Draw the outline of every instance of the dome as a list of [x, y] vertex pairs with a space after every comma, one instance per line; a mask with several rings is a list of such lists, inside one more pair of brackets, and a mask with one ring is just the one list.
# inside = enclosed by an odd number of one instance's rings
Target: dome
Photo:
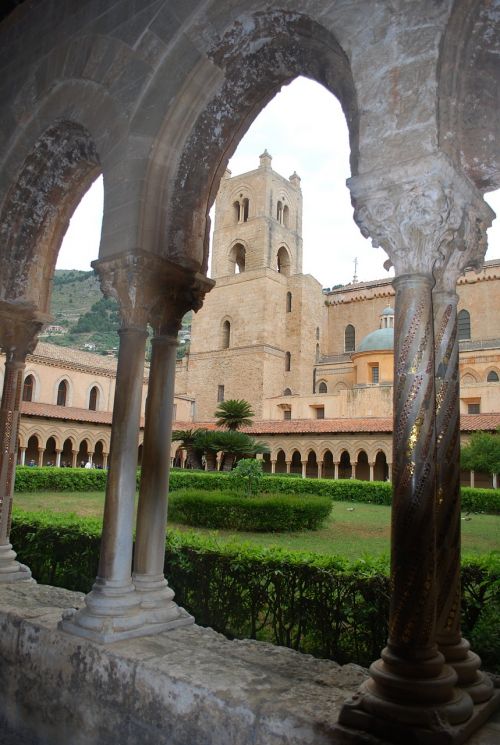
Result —
[[[380, 328], [364, 337], [356, 350], [356, 353], [372, 351], [378, 351], [385, 350], [389, 351], [394, 349], [394, 330], [391, 326], [387, 328]], [[391, 311], [393, 313], [392, 308]]]
[[387, 316], [389, 315], [393, 316], [394, 314], [394, 310], [391, 306], [387, 306], [383, 311], [381, 315], [383, 316]]

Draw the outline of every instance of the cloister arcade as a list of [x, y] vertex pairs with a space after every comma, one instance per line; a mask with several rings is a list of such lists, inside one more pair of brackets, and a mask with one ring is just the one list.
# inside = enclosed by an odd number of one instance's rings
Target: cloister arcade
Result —
[[[363, 235], [385, 251], [395, 271], [393, 506], [391, 549], [391, 598], [388, 643], [370, 669], [370, 679], [341, 711], [334, 735], [342, 742], [358, 742], [361, 730], [394, 742], [463, 743], [500, 704], [500, 695], [460, 631], [460, 544], [457, 278], [469, 267], [481, 267], [494, 214], [482, 197], [500, 186], [500, 71], [500, 11], [498, 0], [325, 2], [212, 0], [181, 3], [166, 0], [95, 2], [37, 0], [20, 4], [0, 25], [2, 127], [0, 143], [0, 344], [7, 357], [0, 416], [2, 443], [0, 454], [0, 580], [4, 583], [28, 582], [30, 571], [17, 561], [9, 539], [20, 404], [26, 355], [36, 347], [38, 333], [49, 320], [51, 281], [63, 233], [82, 195], [100, 172], [104, 178], [104, 215], [99, 259], [94, 263], [104, 294], [118, 299], [122, 321], [100, 559], [96, 580], [82, 607], [63, 616], [59, 630], [100, 645], [191, 626], [193, 619], [176, 604], [164, 573], [166, 502], [169, 463], [158, 457], [158, 444], [170, 441], [177, 333], [185, 311], [199, 308], [214, 283], [207, 278], [210, 209], [230, 157], [246, 129], [281, 86], [300, 75], [316, 80], [340, 100], [349, 130], [352, 175], [348, 182], [356, 221]], [[135, 518], [136, 460], [148, 322], [154, 331], [144, 432], [139, 503]], [[367, 468], [363, 455], [340, 453], [339, 469]], [[291, 469], [301, 464], [314, 468], [307, 452], [291, 452]]]

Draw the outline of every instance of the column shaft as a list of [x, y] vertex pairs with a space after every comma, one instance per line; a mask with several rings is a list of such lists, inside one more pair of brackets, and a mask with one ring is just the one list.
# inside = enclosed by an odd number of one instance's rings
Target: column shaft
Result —
[[145, 329], [120, 329], [120, 342], [113, 413], [108, 477], [107, 482], [101, 548], [98, 573], [98, 579], [110, 581], [114, 584], [131, 585], [132, 536], [136, 487], [136, 463], [144, 371], [145, 344], [147, 335]]
[[437, 643], [446, 660], [457, 672], [459, 684], [467, 690], [475, 703], [486, 701], [493, 695], [492, 681], [479, 672], [480, 658], [470, 651], [470, 644], [461, 636], [460, 623], [461, 599], [460, 559], [461, 551], [460, 453], [459, 374], [459, 355], [457, 329], [457, 309], [458, 297], [455, 292], [440, 290], [433, 292], [435, 333], [436, 410], [436, 504], [438, 593], [437, 604]]
[[25, 366], [25, 356], [20, 360], [7, 352], [5, 366], [5, 373], [0, 410], [0, 429], [1, 435], [0, 466], [0, 582], [11, 582], [19, 579], [30, 580], [31, 574], [28, 568], [16, 561], [16, 555], [10, 542], [11, 519], [20, 415], [20, 407], [23, 384], [23, 377]]
[[134, 575], [141, 574], [163, 575], [169, 470], [168, 446], [171, 440], [172, 422], [172, 405], [174, 390], [176, 355], [177, 342], [176, 338], [162, 336], [152, 338], [152, 352], [146, 409], [140, 488], [137, 518], [136, 541], [134, 557]]

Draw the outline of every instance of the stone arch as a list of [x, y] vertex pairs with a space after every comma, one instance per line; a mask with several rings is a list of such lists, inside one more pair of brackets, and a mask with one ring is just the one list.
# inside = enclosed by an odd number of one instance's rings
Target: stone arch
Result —
[[281, 245], [277, 252], [276, 259], [276, 267], [277, 271], [285, 276], [290, 276], [292, 268], [292, 264], [289, 250], [285, 245]]
[[246, 254], [247, 250], [245, 241], [237, 240], [231, 247], [228, 254], [227, 263], [227, 271], [228, 275], [244, 272], [246, 267]]
[[70, 378], [66, 375], [62, 375], [54, 382], [53, 403], [59, 406], [71, 406], [73, 387]]
[[323, 466], [322, 473], [323, 471], [323, 477], [333, 479], [335, 476], [334, 457], [331, 449], [327, 447], [322, 454]]
[[500, 371], [497, 367], [493, 367], [488, 370], [486, 374], [486, 380], [488, 383], [492, 383], [499, 382], [500, 380]]
[[340, 453], [339, 464], [339, 478], [346, 479], [350, 479], [352, 476], [352, 467], [351, 463], [350, 454], [348, 450], [344, 448]]
[[[104, 395], [102, 387], [100, 383], [95, 381], [88, 386], [86, 396], [86, 405], [89, 410], [99, 411], [103, 409], [102, 404], [104, 400]], [[96, 393], [92, 394], [94, 390]], [[91, 405], [95, 403], [94, 407]]]
[[298, 475], [302, 473], [302, 462], [301, 464], [302, 459], [301, 452], [297, 449], [293, 449], [290, 460], [291, 460], [290, 469], [290, 473], [296, 474]]
[[[267, 12], [241, 14], [219, 37], [208, 51], [208, 60], [201, 61], [194, 74], [198, 82], [196, 101], [191, 94], [193, 79], [186, 88], [186, 98], [179, 94], [179, 109], [173, 106], [151, 153], [147, 190], [162, 207], [159, 221], [166, 253], [172, 261], [182, 259], [184, 263], [202, 271], [207, 270], [210, 225], [208, 215], [227, 165], [241, 138], [255, 118], [282, 86], [302, 74], [320, 83], [339, 99], [345, 113], [350, 135], [352, 172], [357, 173], [358, 149], [358, 118], [356, 94], [348, 57], [332, 33], [305, 14], [275, 9]], [[161, 79], [171, 73], [161, 67], [151, 81], [151, 92], [158, 89]], [[191, 253], [185, 255], [186, 245]]]
[[378, 450], [375, 457], [374, 466], [374, 481], [386, 481], [388, 478], [388, 466], [386, 453], [382, 450]]
[[26, 402], [31, 402], [36, 401], [38, 396], [39, 390], [39, 381], [38, 376], [33, 372], [27, 371], [24, 376], [22, 396], [22, 400]]
[[25, 462], [28, 465], [32, 464], [38, 465], [40, 442], [41, 444], [42, 440], [39, 433], [34, 432], [27, 437], [27, 440]]
[[230, 317], [226, 317], [222, 320], [221, 325], [220, 335], [221, 341], [221, 349], [228, 349], [231, 345], [231, 339], [233, 330], [232, 327], [232, 321]]
[[360, 449], [357, 454], [356, 475], [356, 479], [369, 481], [370, 477], [370, 472], [368, 455], [365, 449]]
[[500, 75], [497, 65], [491, 63], [498, 53], [498, 40], [500, 36], [500, 15], [491, 11], [490, 3], [473, 0], [454, 2], [442, 41], [438, 70], [438, 131], [439, 145], [457, 166], [461, 168], [482, 192], [494, 190], [500, 188], [500, 121], [498, 115], [500, 108]]
[[58, 447], [55, 435], [50, 435], [47, 439], [45, 443], [45, 450], [43, 456], [43, 466], [55, 466], [56, 460], [56, 450]]
[[314, 448], [309, 448], [307, 454], [306, 473], [306, 477], [311, 478], [318, 478], [318, 465], [317, 456], [316, 452]]
[[462, 373], [460, 379], [460, 385], [467, 385], [474, 384], [478, 382], [477, 376], [475, 371], [471, 369], [465, 369]]
[[326, 394], [328, 391], [328, 387], [326, 381], [322, 380], [320, 380], [318, 384], [318, 393], [322, 394]]
[[67, 435], [62, 443], [61, 458], [61, 465], [65, 467], [70, 467], [73, 463], [73, 450], [75, 450], [75, 441], [73, 435]]
[[284, 450], [281, 447], [276, 454], [276, 458], [275, 473], [287, 473], [286, 462], [286, 455]]
[[25, 158], [2, 203], [0, 217], [0, 254], [4, 268], [0, 280], [0, 298], [9, 301], [30, 301], [42, 312], [47, 313], [49, 308], [51, 283], [59, 248], [70, 218], [80, 199], [101, 170], [100, 162], [95, 143], [89, 132], [82, 125], [70, 120], [59, 120], [51, 124], [38, 138]]

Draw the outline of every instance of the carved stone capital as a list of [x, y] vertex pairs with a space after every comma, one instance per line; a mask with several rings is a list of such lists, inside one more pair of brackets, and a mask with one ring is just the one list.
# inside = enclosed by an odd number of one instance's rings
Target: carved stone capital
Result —
[[95, 261], [91, 264], [98, 271], [102, 293], [106, 296], [118, 300], [123, 328], [146, 328], [147, 323], [151, 323], [156, 333], [175, 335], [180, 327], [182, 316], [190, 309], [198, 310], [202, 304], [205, 293], [211, 289], [215, 283], [199, 273], [189, 270], [162, 257], [147, 252], [135, 252]]
[[50, 322], [51, 316], [38, 312], [32, 304], [11, 303], [6, 301], [0, 301], [0, 347], [5, 354], [8, 361], [24, 362], [28, 354], [33, 352], [37, 344], [39, 335], [45, 325]]
[[486, 231], [495, 215], [474, 185], [462, 174], [458, 173], [446, 156], [441, 154], [421, 160], [410, 162], [386, 172], [359, 176], [348, 180], [354, 206], [354, 218], [364, 236], [371, 237], [374, 246], [382, 246], [389, 256], [386, 266], [394, 265], [396, 275], [419, 273], [424, 274], [437, 273], [437, 279], [453, 288], [459, 275], [469, 268], [481, 266], [487, 246]]

